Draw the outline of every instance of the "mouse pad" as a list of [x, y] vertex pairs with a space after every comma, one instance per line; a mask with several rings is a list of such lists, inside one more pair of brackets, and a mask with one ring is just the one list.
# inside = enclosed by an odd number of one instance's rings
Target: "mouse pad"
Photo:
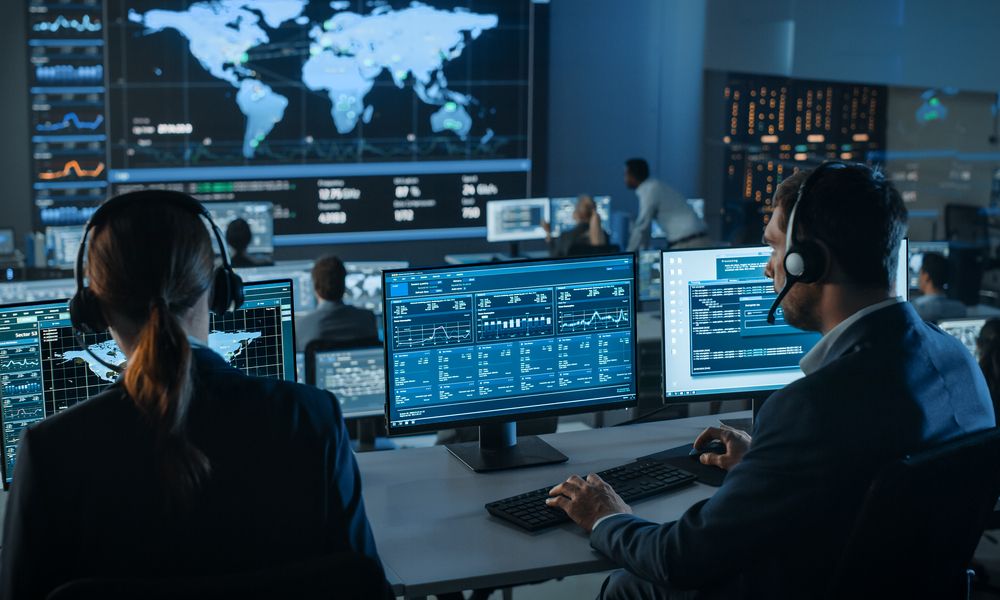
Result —
[[725, 478], [727, 472], [721, 468], [701, 464], [697, 457], [690, 457], [689, 453], [693, 447], [692, 443], [684, 445], [641, 457], [637, 460], [653, 460], [663, 462], [671, 466], [682, 469], [695, 475], [701, 483], [716, 487], [721, 486]]

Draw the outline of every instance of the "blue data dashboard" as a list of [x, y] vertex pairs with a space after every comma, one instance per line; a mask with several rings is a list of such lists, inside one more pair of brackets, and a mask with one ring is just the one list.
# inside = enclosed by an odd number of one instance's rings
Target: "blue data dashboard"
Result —
[[[776, 390], [803, 376], [798, 362], [820, 339], [819, 333], [803, 331], [785, 323], [783, 309], [778, 308], [774, 325], [767, 322], [767, 314], [776, 296], [773, 280], [765, 276], [764, 269], [772, 253], [768, 247], [667, 251], [662, 254], [662, 271], [664, 394], [668, 401], [686, 402], [704, 397], [716, 397], [735, 394], [744, 396]], [[906, 242], [900, 248], [895, 279], [896, 295], [905, 300], [907, 296]]]
[[[83, 348], [74, 336], [66, 300], [46, 300], [0, 307], [0, 419], [2, 423], [5, 482], [9, 483], [13, 474], [17, 445], [24, 428], [98, 394], [118, 379], [118, 373], [95, 359], [96, 354], [103, 362], [122, 368], [127, 358], [108, 333], [82, 336]], [[212, 316], [207, 344], [231, 365], [249, 375], [295, 381], [292, 294], [290, 282], [267, 282], [244, 285], [245, 303], [239, 310]]]
[[285, 245], [482, 237], [486, 200], [527, 196], [533, 175], [534, 123], [541, 111], [531, 103], [547, 61], [547, 0], [379, 0], [12, 0], [10, 8], [26, 10], [33, 203], [36, 227], [83, 224], [106, 195], [144, 188], [168, 188], [190, 193], [203, 202], [260, 202], [274, 204], [274, 244]]
[[389, 431], [427, 430], [462, 422], [475, 423], [533, 413], [570, 412], [634, 405], [636, 394], [634, 365], [635, 299], [634, 256], [552, 260], [391, 272], [384, 276]]

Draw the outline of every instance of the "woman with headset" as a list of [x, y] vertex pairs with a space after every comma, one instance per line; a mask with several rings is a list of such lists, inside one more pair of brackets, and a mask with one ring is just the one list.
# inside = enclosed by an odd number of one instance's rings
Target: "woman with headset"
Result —
[[[306, 386], [245, 376], [207, 347], [210, 308], [216, 313], [238, 307], [242, 300], [242, 283], [229, 266], [218, 229], [202, 206], [188, 195], [148, 190], [112, 198], [95, 213], [84, 234], [77, 265], [78, 290], [69, 310], [77, 331], [109, 331], [129, 360], [118, 382], [96, 396], [23, 431], [4, 525], [2, 591], [4, 598], [42, 598], [64, 582], [85, 577], [164, 578], [249, 571], [336, 552], [354, 551], [379, 560], [361, 496], [360, 478], [337, 401], [328, 393]], [[218, 269], [205, 221], [210, 224], [224, 257]]]

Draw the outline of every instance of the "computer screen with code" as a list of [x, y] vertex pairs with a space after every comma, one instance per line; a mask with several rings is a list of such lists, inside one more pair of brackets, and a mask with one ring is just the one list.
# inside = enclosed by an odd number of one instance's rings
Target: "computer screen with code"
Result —
[[384, 283], [389, 432], [394, 433], [480, 423], [488, 419], [515, 419], [528, 414], [568, 413], [634, 405], [636, 400], [635, 357], [635, 257], [630, 254], [604, 257], [562, 259], [386, 272]]
[[[662, 254], [662, 266], [664, 393], [667, 401], [685, 402], [735, 394], [750, 395], [778, 389], [802, 376], [799, 361], [820, 339], [820, 333], [802, 331], [785, 322], [783, 309], [778, 308], [774, 325], [767, 322], [767, 314], [776, 296], [773, 281], [764, 275], [764, 269], [771, 255], [771, 248], [762, 247], [667, 251]], [[902, 243], [895, 277], [896, 295], [906, 300], [907, 286], [906, 244]]]

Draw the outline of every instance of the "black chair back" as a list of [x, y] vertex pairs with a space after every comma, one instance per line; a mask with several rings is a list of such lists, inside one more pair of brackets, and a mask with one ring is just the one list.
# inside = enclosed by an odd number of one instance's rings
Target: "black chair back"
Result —
[[235, 598], [248, 599], [351, 600], [388, 599], [393, 597], [380, 565], [367, 556], [351, 553], [344, 553], [315, 558], [296, 563], [268, 568], [260, 571], [198, 577], [185, 577], [165, 579], [95, 578], [75, 580], [62, 585], [47, 596], [47, 600], [79, 600], [97, 598], [104, 600], [120, 600], [140, 598], [148, 600], [188, 599], [193, 600], [210, 600]]
[[968, 596], [968, 566], [1000, 492], [1000, 428], [972, 434], [902, 459], [883, 470], [870, 487], [828, 592], [828, 598], [963, 598]]

